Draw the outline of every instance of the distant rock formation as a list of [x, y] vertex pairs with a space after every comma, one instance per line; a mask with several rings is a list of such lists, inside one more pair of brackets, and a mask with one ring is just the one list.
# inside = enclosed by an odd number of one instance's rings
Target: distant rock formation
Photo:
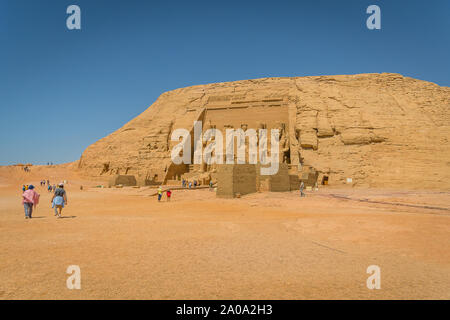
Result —
[[211, 127], [223, 130], [227, 128], [279, 128], [281, 133], [280, 137], [281, 161], [289, 164], [291, 171], [314, 170], [319, 172], [318, 184], [325, 180], [331, 185], [350, 183], [357, 186], [448, 189], [450, 185], [450, 88], [396, 74], [360, 74], [331, 76], [267, 78], [193, 86], [163, 93], [152, 106], [118, 130], [88, 147], [79, 160], [79, 169], [92, 176], [100, 176], [121, 174], [163, 183], [196, 173], [214, 175], [216, 169], [214, 165], [173, 165], [170, 156], [172, 147], [178, 143], [170, 139], [173, 130], [179, 128], [193, 129], [194, 120], [203, 120], [203, 132]]

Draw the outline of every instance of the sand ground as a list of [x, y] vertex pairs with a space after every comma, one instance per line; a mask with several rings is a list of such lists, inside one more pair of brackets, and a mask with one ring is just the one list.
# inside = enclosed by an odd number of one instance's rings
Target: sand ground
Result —
[[[164, 200], [159, 204], [149, 188], [94, 188], [98, 182], [79, 177], [68, 167], [33, 167], [31, 173], [24, 173], [18, 168], [0, 167], [0, 299], [410, 299], [450, 299], [450, 191], [366, 190], [325, 187], [300, 199], [297, 193], [257, 193], [237, 199], [218, 199], [208, 190], [176, 190], [170, 203]], [[66, 179], [69, 202], [63, 213], [64, 219], [55, 219], [50, 204], [51, 195], [38, 183], [44, 177], [56, 182]], [[33, 183], [41, 195], [41, 201], [32, 220], [24, 220], [20, 188], [23, 183]], [[78, 265], [81, 269], [81, 290], [69, 290], [66, 286], [68, 265]], [[372, 264], [381, 268], [381, 290], [370, 290], [366, 287], [367, 269]]]

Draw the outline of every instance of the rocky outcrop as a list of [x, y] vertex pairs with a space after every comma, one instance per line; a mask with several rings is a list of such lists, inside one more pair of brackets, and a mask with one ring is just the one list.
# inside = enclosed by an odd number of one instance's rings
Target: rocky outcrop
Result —
[[242, 123], [241, 127], [252, 127], [259, 115], [265, 119], [259, 125], [279, 126], [285, 130], [286, 160], [292, 166], [311, 167], [329, 178], [329, 185], [345, 183], [349, 177], [354, 185], [372, 187], [395, 187], [448, 189], [450, 185], [450, 111], [450, 88], [396, 74], [362, 74], [349, 75], [289, 78], [268, 78], [193, 86], [163, 93], [152, 106], [118, 130], [88, 147], [79, 161], [79, 169], [92, 176], [126, 174], [162, 182], [177, 176], [180, 171], [189, 171], [190, 166], [174, 167], [170, 158], [170, 150], [177, 142], [170, 141], [171, 132], [178, 127], [192, 130], [194, 120], [200, 120], [236, 128], [236, 124]]

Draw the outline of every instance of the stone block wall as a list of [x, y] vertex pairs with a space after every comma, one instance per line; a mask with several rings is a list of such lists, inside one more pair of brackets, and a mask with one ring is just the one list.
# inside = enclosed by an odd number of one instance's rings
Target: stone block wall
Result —
[[223, 164], [225, 165], [218, 165], [217, 178], [218, 183], [216, 195], [219, 197], [232, 198], [238, 194], [243, 195], [256, 192], [256, 166], [251, 164], [238, 164], [240, 165], [230, 164], [231, 165]]
[[109, 183], [109, 187], [110, 187], [118, 185], [129, 186], [136, 186], [137, 184], [137, 182], [135, 176], [131, 175], [114, 175], [110, 178]]

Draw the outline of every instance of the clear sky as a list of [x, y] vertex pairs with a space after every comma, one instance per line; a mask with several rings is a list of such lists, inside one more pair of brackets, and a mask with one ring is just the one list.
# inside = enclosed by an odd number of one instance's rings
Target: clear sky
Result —
[[[450, 86], [450, 1], [352, 0], [237, 1], [231, 0], [183, 1], [53, 0], [0, 0], [0, 165], [30, 162], [36, 164], [70, 162], [78, 159], [86, 147], [114, 131], [149, 107], [162, 92], [191, 85], [265, 77], [322, 75], [391, 72], [433, 82], [443, 86]], [[81, 30], [68, 30], [66, 26], [66, 9], [71, 3], [81, 7]], [[381, 30], [368, 30], [366, 26], [366, 7], [376, 3], [381, 9]]]

